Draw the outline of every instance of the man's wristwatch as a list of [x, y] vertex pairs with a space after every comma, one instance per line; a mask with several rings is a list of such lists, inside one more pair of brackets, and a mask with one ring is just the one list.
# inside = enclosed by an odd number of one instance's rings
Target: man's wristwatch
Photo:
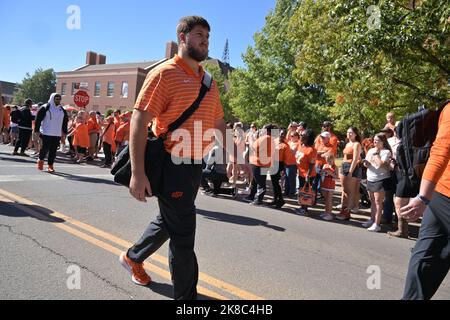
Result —
[[419, 194], [416, 198], [418, 199], [427, 206], [429, 205], [430, 201], [430, 200], [423, 196]]

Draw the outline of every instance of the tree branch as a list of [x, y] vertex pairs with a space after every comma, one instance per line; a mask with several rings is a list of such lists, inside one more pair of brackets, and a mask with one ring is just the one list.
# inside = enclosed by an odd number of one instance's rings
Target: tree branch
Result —
[[435, 56], [430, 52], [424, 48], [423, 47], [421, 44], [416, 44], [416, 46], [420, 51], [426, 55], [428, 59], [425, 60], [436, 65], [437, 66], [449, 76], [450, 70], [446, 68], [444, 64]]
[[421, 89], [414, 85], [410, 83], [400, 79], [393, 77], [392, 79], [394, 83], [402, 85], [407, 87], [415, 91], [421, 96], [426, 97], [437, 103], [441, 103], [441, 99], [432, 95], [422, 91]]

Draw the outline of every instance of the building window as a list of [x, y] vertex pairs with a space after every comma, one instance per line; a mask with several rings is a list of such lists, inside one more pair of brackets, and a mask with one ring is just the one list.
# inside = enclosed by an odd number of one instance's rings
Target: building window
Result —
[[72, 97], [78, 89], [79, 91], [80, 86], [80, 83], [77, 83], [73, 82], [72, 85], [71, 92]]
[[128, 98], [128, 82], [122, 82], [121, 95], [124, 98]]
[[100, 81], [96, 81], [95, 83], [95, 87], [94, 96], [96, 97], [100, 97], [100, 93], [101, 87]]
[[107, 96], [109, 97], [113, 97], [114, 95], [114, 82], [108, 82], [107, 92]]
[[64, 96], [66, 95], [66, 89], [67, 85], [66, 83], [62, 83], [61, 90], [61, 95]]

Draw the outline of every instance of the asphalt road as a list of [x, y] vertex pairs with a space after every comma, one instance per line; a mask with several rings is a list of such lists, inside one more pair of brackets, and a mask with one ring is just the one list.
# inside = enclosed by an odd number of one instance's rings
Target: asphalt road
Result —
[[[12, 149], [8, 146], [0, 146], [0, 241], [1, 245], [0, 264], [0, 299], [172, 299], [172, 289], [167, 261], [167, 244], [146, 262], [146, 267], [154, 282], [146, 288], [133, 285], [128, 274], [118, 263], [119, 254], [139, 238], [146, 226], [156, 215], [158, 208], [154, 199], [145, 204], [133, 200], [125, 188], [115, 185], [107, 169], [102, 169], [97, 165], [75, 165], [63, 157], [58, 157], [55, 176], [35, 169], [35, 159], [11, 156]], [[282, 210], [252, 206], [240, 201], [225, 198], [215, 198], [199, 195], [197, 201], [198, 214], [197, 219], [196, 252], [200, 268], [199, 291], [202, 299], [285, 299], [290, 300], [313, 299], [361, 299], [376, 300], [401, 299], [410, 252], [415, 243], [413, 239], [398, 239], [389, 237], [386, 233], [370, 233], [359, 225], [367, 218], [364, 214], [355, 216], [349, 223], [326, 222], [319, 219], [320, 208], [307, 217], [295, 215], [293, 202]], [[434, 299], [450, 299], [450, 279], [447, 277]], [[412, 233], [417, 235], [417, 226], [412, 226]]]

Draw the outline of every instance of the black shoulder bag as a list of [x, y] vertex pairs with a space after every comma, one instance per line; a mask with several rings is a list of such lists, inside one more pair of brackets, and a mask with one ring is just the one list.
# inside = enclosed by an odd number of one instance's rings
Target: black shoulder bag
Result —
[[[162, 170], [164, 160], [166, 156], [166, 152], [164, 146], [164, 142], [167, 138], [167, 134], [176, 130], [199, 108], [200, 104], [208, 91], [210, 90], [212, 83], [212, 77], [206, 71], [202, 81], [202, 85], [198, 97], [190, 107], [184, 111], [182, 115], [174, 122], [169, 127], [167, 133], [159, 137], [147, 139], [145, 154], [145, 173], [149, 180], [152, 190], [153, 195], [158, 196], [161, 191]], [[111, 170], [111, 174], [114, 175], [114, 181], [119, 184], [129, 187], [132, 173], [129, 146], [128, 144], [119, 155]]]

